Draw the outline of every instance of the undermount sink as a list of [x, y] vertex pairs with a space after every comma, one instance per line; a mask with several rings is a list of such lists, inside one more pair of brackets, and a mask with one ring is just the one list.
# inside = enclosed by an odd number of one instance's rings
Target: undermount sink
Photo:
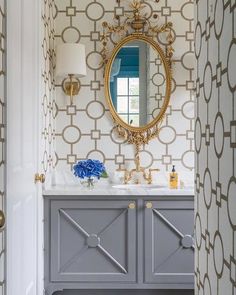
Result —
[[118, 185], [114, 185], [111, 187], [118, 189], [141, 189], [139, 188], [144, 189], [161, 189], [165, 187], [160, 185], [154, 184], [120, 184]]

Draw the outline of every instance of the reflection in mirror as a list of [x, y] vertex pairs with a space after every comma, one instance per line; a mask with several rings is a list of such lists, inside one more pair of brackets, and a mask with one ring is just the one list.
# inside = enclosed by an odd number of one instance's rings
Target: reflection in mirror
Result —
[[127, 42], [118, 52], [112, 64], [110, 76], [110, 92], [114, 108], [121, 119], [128, 124], [137, 127], [141, 127], [145, 126], [158, 116], [164, 101], [165, 100], [166, 88], [165, 70], [161, 59], [157, 51], [149, 44], [143, 41]]

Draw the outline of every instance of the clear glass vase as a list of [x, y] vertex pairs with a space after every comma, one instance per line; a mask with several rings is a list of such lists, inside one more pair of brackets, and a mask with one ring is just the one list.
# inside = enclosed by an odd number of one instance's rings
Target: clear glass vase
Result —
[[83, 187], [89, 189], [89, 190], [94, 188], [96, 182], [94, 178], [87, 178], [86, 180], [82, 180], [81, 183]]

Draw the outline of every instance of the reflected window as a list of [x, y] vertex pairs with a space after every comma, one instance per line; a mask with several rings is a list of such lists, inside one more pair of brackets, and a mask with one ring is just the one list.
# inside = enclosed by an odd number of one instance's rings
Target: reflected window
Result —
[[142, 127], [152, 122], [159, 114], [165, 99], [166, 84], [165, 69], [161, 57], [155, 48], [143, 41], [133, 41], [128, 42], [117, 51], [115, 57], [112, 62], [110, 70], [110, 96], [113, 105], [113, 109], [120, 118], [129, 125], [136, 127]]
[[118, 114], [122, 120], [129, 124], [137, 127], [140, 123], [140, 118], [139, 113], [140, 107], [140, 103], [139, 82], [140, 84], [139, 74], [140, 58], [139, 56], [140, 50], [139, 46], [130, 46], [128, 47], [124, 47], [120, 50], [115, 59], [112, 67], [111, 74], [111, 80], [110, 78], [111, 88], [110, 86], [112, 96], [113, 104], [115, 107]]
[[139, 126], [139, 78], [135, 77], [134, 78], [130, 77], [126, 77], [124, 78], [117, 78], [117, 112], [122, 119], [127, 123], [134, 126]]

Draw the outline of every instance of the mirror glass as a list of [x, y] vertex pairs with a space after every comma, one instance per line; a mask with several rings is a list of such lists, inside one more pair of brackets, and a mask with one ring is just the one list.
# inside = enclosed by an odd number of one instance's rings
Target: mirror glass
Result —
[[110, 84], [110, 92], [113, 105], [116, 112], [123, 121], [128, 124], [135, 127], [143, 127], [154, 120], [159, 114], [164, 102], [166, 94], [166, 75], [164, 66], [158, 51], [149, 44], [141, 40], [129, 42], [120, 48], [115, 57], [112, 64], [109, 80]]

